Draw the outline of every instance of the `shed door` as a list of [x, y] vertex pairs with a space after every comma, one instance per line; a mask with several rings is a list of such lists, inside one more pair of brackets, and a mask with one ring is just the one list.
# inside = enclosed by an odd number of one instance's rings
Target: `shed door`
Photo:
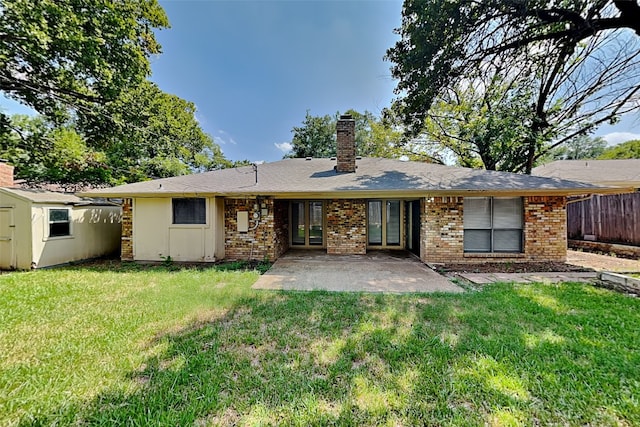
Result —
[[14, 269], [16, 265], [15, 262], [15, 240], [14, 233], [15, 227], [13, 215], [13, 208], [9, 207], [0, 207], [0, 269]]

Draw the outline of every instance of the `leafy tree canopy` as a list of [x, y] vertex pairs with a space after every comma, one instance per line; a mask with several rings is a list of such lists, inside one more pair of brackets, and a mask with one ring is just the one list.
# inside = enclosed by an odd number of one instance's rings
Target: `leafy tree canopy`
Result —
[[[394, 124], [391, 112], [384, 118], [379, 118], [367, 110], [363, 113], [351, 109], [344, 112], [354, 117], [356, 134], [355, 138], [357, 155], [368, 157], [375, 157], [398, 158], [402, 156], [407, 156], [413, 160], [432, 158], [422, 150], [422, 144], [415, 144], [404, 142], [404, 136], [399, 126]], [[336, 155], [336, 123], [341, 114], [339, 112], [334, 115], [312, 116], [308, 110], [301, 126], [293, 127], [292, 151], [283, 157], [331, 157]]]
[[111, 181], [112, 173], [107, 163], [106, 155], [102, 152], [96, 151], [88, 147], [80, 134], [70, 125], [56, 126], [41, 116], [34, 117], [23, 115], [16, 115], [11, 117], [9, 126], [11, 130], [0, 136], [0, 157], [6, 159], [15, 166], [15, 171], [17, 178], [35, 182], [104, 184]]
[[[458, 106], [486, 104], [486, 126], [509, 119], [505, 109], [514, 106], [522, 116], [518, 134], [513, 136], [516, 155], [507, 169], [529, 173], [535, 162], [549, 150], [577, 136], [593, 130], [598, 124], [616, 120], [621, 115], [639, 108], [640, 49], [637, 35], [640, 31], [640, 7], [636, 1], [528, 0], [489, 0], [480, 2], [471, 0], [405, 0], [402, 25], [398, 31], [402, 38], [387, 53], [387, 58], [393, 62], [392, 73], [398, 80], [397, 93], [401, 95], [393, 107], [414, 136], [423, 132], [426, 120], [440, 120], [440, 111], [433, 112], [433, 107], [459, 96]], [[502, 168], [497, 158], [483, 158], [480, 152], [491, 153], [471, 141], [472, 148], [487, 168]], [[478, 134], [492, 134], [492, 128], [473, 131]], [[503, 145], [504, 141], [498, 138], [496, 145]]]
[[82, 115], [62, 125], [53, 123], [44, 117], [13, 116], [7, 127], [11, 130], [0, 135], [0, 157], [7, 159], [16, 166], [17, 177], [33, 182], [43, 181], [63, 184], [84, 183], [99, 185], [132, 182], [153, 178], [181, 175], [189, 173], [233, 166], [224, 156], [220, 148], [209, 135], [203, 132], [195, 117], [195, 105], [176, 96], [164, 93], [153, 83], [146, 81], [137, 88], [123, 93], [118, 100], [103, 107], [101, 115]]
[[640, 159], [640, 140], [632, 140], [607, 148], [597, 159]]
[[125, 90], [139, 85], [150, 73], [149, 56], [160, 53], [160, 46], [155, 39], [154, 29], [166, 28], [169, 24], [164, 11], [155, 0], [88, 0], [84, 1], [66, 0], [3, 0], [0, 12], [0, 90], [10, 97], [31, 107], [41, 114], [56, 122], [63, 122], [69, 108], [76, 110], [87, 109], [116, 99]]
[[579, 135], [562, 145], [551, 150], [545, 158], [550, 161], [555, 160], [570, 160], [591, 159], [595, 159], [602, 155], [606, 148], [607, 142], [601, 137], [591, 137], [587, 135]]

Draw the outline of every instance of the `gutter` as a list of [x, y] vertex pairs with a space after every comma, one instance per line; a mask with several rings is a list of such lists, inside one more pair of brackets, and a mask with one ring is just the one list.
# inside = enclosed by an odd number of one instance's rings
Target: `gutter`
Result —
[[586, 197], [581, 198], [572, 200], [567, 200], [566, 203], [567, 204], [575, 203], [584, 201], [589, 200], [590, 200], [593, 198], [594, 194], [591, 194]]

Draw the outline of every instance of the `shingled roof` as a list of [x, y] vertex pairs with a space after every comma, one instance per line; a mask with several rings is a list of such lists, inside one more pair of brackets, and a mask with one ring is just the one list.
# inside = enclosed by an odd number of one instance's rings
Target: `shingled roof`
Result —
[[608, 186], [619, 186], [640, 188], [640, 159], [622, 159], [620, 160], [561, 160], [537, 167], [533, 169], [532, 174], [538, 176], [548, 177], [586, 182], [599, 185]]
[[207, 195], [233, 196], [271, 195], [285, 198], [374, 197], [401, 197], [435, 195], [474, 195], [555, 194], [562, 195], [613, 192], [606, 187], [565, 180], [491, 171], [446, 166], [427, 163], [378, 158], [362, 158], [357, 161], [356, 173], [339, 173], [334, 170], [335, 160], [324, 158], [309, 159], [289, 159], [258, 165], [255, 173], [253, 166], [249, 166], [128, 184], [111, 188], [98, 189], [80, 193], [85, 196], [122, 198], [128, 197], [200, 196]]
[[24, 200], [39, 204], [54, 204], [77, 205], [111, 205], [113, 204], [100, 201], [84, 199], [73, 194], [60, 192], [55, 192], [39, 189], [14, 188], [2, 187], [0, 191], [10, 194]]

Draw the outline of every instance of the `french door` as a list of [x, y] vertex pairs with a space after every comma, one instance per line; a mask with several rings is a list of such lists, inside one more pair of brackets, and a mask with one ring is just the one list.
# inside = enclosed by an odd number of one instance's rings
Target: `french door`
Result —
[[398, 200], [382, 200], [372, 200], [368, 201], [367, 210], [368, 246], [373, 247], [402, 247], [402, 203]]
[[290, 205], [291, 207], [291, 245], [299, 247], [323, 247], [324, 243], [324, 205], [322, 201], [292, 201]]

